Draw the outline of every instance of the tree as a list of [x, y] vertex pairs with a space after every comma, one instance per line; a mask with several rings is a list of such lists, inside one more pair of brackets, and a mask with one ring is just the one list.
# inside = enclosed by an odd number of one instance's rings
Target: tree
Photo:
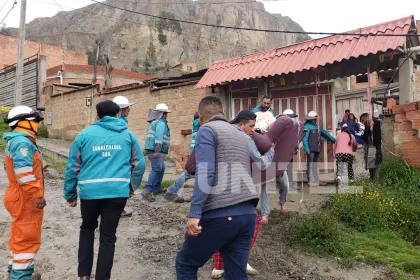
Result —
[[148, 56], [146, 56], [146, 58], [143, 64], [144, 67], [147, 72], [152, 65], [150, 61], [149, 60]]
[[[96, 55], [96, 49], [97, 51], [96, 45], [94, 48], [93, 46], [93, 51], [88, 49], [89, 50], [86, 50], [85, 54], [88, 55], [88, 64], [91, 65], [95, 65]], [[97, 65], [100, 66], [105, 66], [106, 64], [102, 56], [99, 55]]]
[[162, 47], [163, 46], [169, 45], [167, 47], [167, 53], [168, 59], [166, 63], [166, 68], [169, 68], [169, 62], [171, 43], [172, 38], [167, 39], [169, 35], [170, 36], [174, 33], [178, 35], [179, 36], [182, 32], [182, 28], [180, 22], [176, 21], [168, 20], [171, 19], [175, 19], [175, 15], [170, 12], [165, 11], [160, 11], [159, 16], [163, 18], [160, 18], [156, 23], [156, 28], [158, 32], [158, 39]]
[[157, 56], [156, 49], [152, 41], [150, 41], [148, 46], [146, 59], [148, 58], [150, 59], [150, 63], [154, 66], [156, 66], [157, 60]]
[[0, 34], [4, 35], [11, 36], [11, 33], [6, 29], [6, 25], [4, 22], [0, 27]]

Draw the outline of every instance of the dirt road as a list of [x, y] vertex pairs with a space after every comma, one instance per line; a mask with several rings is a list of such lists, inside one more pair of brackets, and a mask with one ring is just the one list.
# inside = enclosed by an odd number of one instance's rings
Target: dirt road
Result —
[[[165, 204], [159, 201], [153, 204], [143, 201], [138, 195], [129, 201], [129, 206], [135, 211], [133, 217], [121, 220], [118, 232], [118, 237], [112, 279], [125, 280], [137, 279], [160, 280], [175, 279], [175, 256], [183, 241], [185, 224], [188, 205]], [[46, 198], [48, 203], [45, 213], [43, 228], [42, 247], [36, 259], [36, 270], [43, 274], [43, 280], [77, 279], [77, 255], [79, 228], [81, 221], [79, 208], [73, 209], [66, 206], [62, 195], [63, 177], [54, 170], [48, 169], [46, 173]], [[345, 270], [341, 268], [332, 260], [326, 260], [298, 252], [293, 248], [288, 248], [279, 240], [283, 233], [280, 229], [275, 239], [271, 234], [274, 224], [281, 222], [281, 216], [275, 213], [271, 225], [264, 226], [250, 256], [250, 262], [261, 274], [249, 279], [268, 280], [297, 279], [347, 279], [355, 280], [359, 279], [368, 280], [380, 275], [382, 271], [364, 265], [351, 270]], [[4, 207], [0, 207], [0, 223], [4, 233], [0, 235], [0, 254], [4, 260], [4, 270], [0, 270], [0, 279], [6, 279], [6, 264], [8, 252], [7, 243], [9, 234], [8, 230], [10, 219]], [[7, 185], [7, 181], [3, 168], [0, 168], [0, 193], [1, 199]], [[211, 266], [209, 262], [205, 267], [200, 270], [199, 279], [210, 279]]]

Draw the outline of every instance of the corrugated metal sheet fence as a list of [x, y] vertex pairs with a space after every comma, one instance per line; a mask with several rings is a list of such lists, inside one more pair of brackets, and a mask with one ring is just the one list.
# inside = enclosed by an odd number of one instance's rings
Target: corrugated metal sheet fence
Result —
[[[33, 108], [37, 108], [38, 84], [38, 57], [25, 63], [23, 69], [22, 104]], [[14, 100], [16, 77], [16, 67], [10, 67], [1, 72], [0, 73], [0, 106], [5, 106], [10, 107], [14, 106]]]

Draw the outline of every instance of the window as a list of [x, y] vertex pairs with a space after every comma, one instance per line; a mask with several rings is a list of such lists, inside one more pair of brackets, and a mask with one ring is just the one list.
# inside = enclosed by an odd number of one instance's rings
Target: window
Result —
[[356, 83], [367, 83], [368, 81], [368, 76], [366, 75], [359, 75], [361, 76], [356, 76]]
[[187, 66], [187, 71], [192, 72], [192, 66]]

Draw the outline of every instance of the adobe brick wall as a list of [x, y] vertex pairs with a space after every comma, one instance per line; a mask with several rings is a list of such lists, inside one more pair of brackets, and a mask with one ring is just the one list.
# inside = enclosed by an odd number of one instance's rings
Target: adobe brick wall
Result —
[[[368, 88], [368, 83], [357, 83], [356, 80], [356, 76], [351, 76], [350, 79], [350, 87], [351, 89], [355, 89]], [[371, 73], [371, 87], [374, 87], [378, 85], [379, 83], [378, 75], [375, 71], [375, 73]]]
[[[137, 137], [142, 147], [144, 147], [148, 123], [147, 122], [148, 110], [155, 107], [159, 103], [166, 103], [171, 111], [168, 118], [168, 123], [171, 130], [171, 146], [169, 156], [176, 157], [182, 167], [189, 152], [189, 148], [191, 141], [191, 135], [185, 136], [181, 135], [181, 130], [191, 129], [192, 125], [193, 116], [197, 109], [199, 101], [204, 97], [211, 94], [210, 89], [194, 89], [195, 84], [188, 84], [188, 85], [172, 88], [167, 88], [155, 91], [151, 91], [148, 86], [137, 85], [128, 85], [117, 88], [112, 88], [108, 90], [98, 91], [97, 87], [79, 90], [63, 92], [63, 88], [58, 86], [54, 86], [54, 94], [50, 91], [44, 91], [46, 94], [46, 108], [45, 112], [52, 112], [52, 125], [47, 126], [51, 138], [55, 138], [71, 140], [83, 129], [95, 121], [96, 115], [95, 107], [98, 102], [108, 99], [112, 99], [116, 96], [121, 95], [125, 96], [131, 101], [137, 102], [131, 109], [128, 126]], [[85, 103], [87, 96], [91, 96], [93, 93], [93, 103], [91, 107], [87, 107]]]
[[[67, 64], [75, 64], [88, 65], [88, 58], [86, 54], [67, 51], [63, 53], [63, 49], [60, 47], [42, 43], [27, 40], [25, 42], [24, 57], [28, 58], [37, 54], [41, 55], [45, 55], [47, 58], [47, 69], [54, 67], [54, 66], [61, 65], [63, 62]], [[16, 63], [18, 48], [18, 38], [10, 36], [0, 35], [0, 69], [1, 69], [9, 65], [12, 65]]]
[[408, 164], [415, 166], [420, 167], [420, 140], [419, 136], [420, 124], [420, 113], [419, 106], [418, 102], [414, 102], [407, 104], [401, 105], [397, 105], [393, 107], [393, 113], [395, 114], [394, 127], [394, 139], [395, 149], [398, 155], [401, 155], [405, 159]]
[[86, 97], [91, 96], [98, 92], [98, 87], [94, 86], [89, 88], [79, 89], [73, 89], [53, 86], [54, 90], [53, 92], [47, 92], [45, 108], [46, 108], [45, 113], [52, 113], [52, 125], [47, 125], [49, 134], [49, 137], [54, 138], [68, 140], [73, 140], [79, 132], [93, 122], [96, 116], [90, 107], [86, 107]]

